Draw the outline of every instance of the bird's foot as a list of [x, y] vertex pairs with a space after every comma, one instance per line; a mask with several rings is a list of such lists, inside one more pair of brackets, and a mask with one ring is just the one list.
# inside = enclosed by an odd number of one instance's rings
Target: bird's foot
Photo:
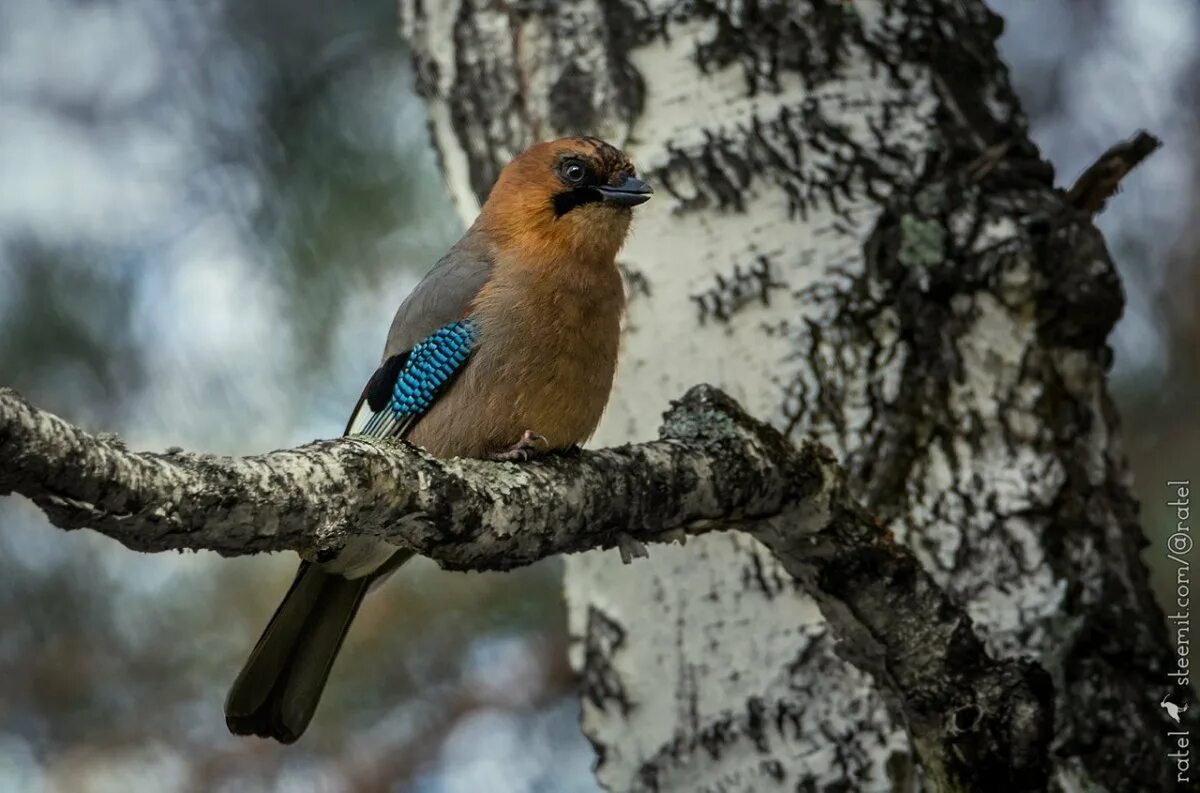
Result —
[[549, 443], [545, 437], [530, 430], [526, 430], [519, 441], [505, 450], [492, 454], [491, 459], [498, 461], [518, 461], [522, 462], [530, 460], [545, 453], [549, 450]]

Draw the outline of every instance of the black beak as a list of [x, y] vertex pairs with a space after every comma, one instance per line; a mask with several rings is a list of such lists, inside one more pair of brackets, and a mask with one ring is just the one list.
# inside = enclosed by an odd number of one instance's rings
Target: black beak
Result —
[[618, 185], [606, 185], [595, 188], [601, 195], [603, 202], [628, 207], [639, 205], [648, 200], [653, 194], [652, 188], [644, 182], [632, 176], [627, 176]]

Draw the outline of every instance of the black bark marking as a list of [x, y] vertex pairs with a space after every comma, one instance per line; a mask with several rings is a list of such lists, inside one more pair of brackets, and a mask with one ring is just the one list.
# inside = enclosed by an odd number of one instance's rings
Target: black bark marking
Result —
[[858, 20], [851, 7], [839, 0], [810, 0], [804, 4], [785, 0], [770, 0], [746, 6], [718, 3], [696, 3], [691, 12], [680, 15], [682, 19], [699, 18], [715, 23], [716, 31], [712, 38], [698, 43], [695, 52], [696, 64], [704, 71], [736, 63], [742, 66], [749, 95], [761, 92], [779, 93], [781, 72], [792, 72], [800, 75], [809, 88], [833, 78], [847, 61], [847, 40], [859, 34]]
[[616, 109], [628, 128], [630, 128], [643, 111], [646, 90], [643, 78], [629, 60], [629, 55], [633, 49], [650, 41], [659, 33], [655, 21], [643, 2], [639, 0], [601, 0], [600, 5], [604, 22], [603, 28], [598, 32], [604, 39], [603, 50], [607, 59], [609, 76]]
[[650, 298], [653, 294], [650, 282], [643, 271], [626, 262], [617, 262], [631, 300], [636, 297]]
[[554, 128], [566, 134], [582, 135], [592, 132], [596, 126], [596, 113], [592, 97], [595, 88], [593, 75], [583, 69], [577, 62], [567, 62], [551, 89], [552, 102], [549, 109], [549, 119]]
[[610, 618], [593, 605], [589, 609], [585, 634], [585, 664], [581, 683], [583, 696], [595, 706], [604, 711], [614, 705], [622, 715], [628, 715], [632, 706], [619, 675], [613, 665], [613, 659], [624, 643], [625, 633], [620, 624]]
[[703, 326], [710, 318], [722, 323], [727, 322], [740, 309], [750, 304], [769, 305], [772, 291], [786, 288], [786, 284], [773, 278], [771, 258], [766, 255], [759, 255], [752, 264], [744, 268], [741, 264], [735, 264], [730, 275], [716, 274], [714, 286], [700, 293], [691, 295], [691, 299], [697, 306], [698, 320]]
[[1043, 265], [1042, 289], [1037, 301], [1039, 329], [1043, 342], [1049, 347], [1066, 347], [1083, 350], [1101, 349], [1124, 309], [1124, 296], [1120, 281], [1101, 234], [1086, 216], [1064, 209], [1063, 214], [1043, 228], [1044, 232], [1036, 237], [1036, 256]]

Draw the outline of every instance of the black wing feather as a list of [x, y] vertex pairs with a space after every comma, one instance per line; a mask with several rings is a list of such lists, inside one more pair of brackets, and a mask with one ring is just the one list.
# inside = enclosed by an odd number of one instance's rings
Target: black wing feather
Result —
[[379, 412], [386, 407], [391, 397], [393, 388], [399, 375], [408, 359], [411, 350], [407, 350], [390, 357], [376, 370], [367, 384], [363, 395], [372, 412]]

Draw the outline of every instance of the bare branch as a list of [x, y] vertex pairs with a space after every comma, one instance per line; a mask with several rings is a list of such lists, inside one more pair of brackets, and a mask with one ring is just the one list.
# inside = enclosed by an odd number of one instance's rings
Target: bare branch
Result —
[[183, 453], [132, 453], [112, 436], [95, 437], [31, 405], [12, 390], [0, 390], [0, 493], [15, 492], [29, 497], [61, 528], [91, 527], [136, 550], [206, 549], [229, 555], [285, 550], [316, 552], [338, 548], [351, 535], [373, 535], [410, 548], [454, 569], [508, 569], [556, 554], [611, 547], [629, 540], [651, 541], [666, 530], [705, 531], [717, 525], [775, 516], [814, 499], [832, 468], [813, 445], [798, 452], [767, 427], [752, 421], [716, 391], [697, 390], [668, 416], [662, 440], [640, 445], [556, 455], [526, 465], [467, 459], [438, 460], [407, 444], [355, 437], [315, 442], [298, 448], [239, 458]]
[[745, 530], [768, 546], [800, 584], [816, 598], [850, 661], [875, 675], [906, 721], [927, 773], [939, 790], [1004, 791], [1040, 790], [1045, 786], [1053, 709], [1049, 677], [1031, 662], [991, 660], [966, 615], [941, 591], [912, 555], [851, 498], [842, 472], [826, 448], [810, 442], [795, 448], [773, 429], [747, 416], [736, 403], [714, 388], [694, 387], [667, 415], [657, 442], [563, 455], [523, 465], [462, 459], [437, 460], [408, 445], [348, 437], [245, 458], [128, 452], [117, 440], [98, 438], [34, 407], [12, 390], [0, 390], [0, 492], [29, 496], [61, 528], [91, 527], [137, 550], [207, 549], [230, 555], [288, 549], [317, 552], [334, 549], [352, 534], [370, 534], [410, 548], [449, 569], [507, 569], [556, 554], [661, 541], [720, 528]]
[[1093, 215], [1102, 211], [1108, 200], [1118, 192], [1120, 184], [1126, 175], [1162, 145], [1158, 138], [1142, 130], [1132, 138], [1113, 145], [1082, 173], [1068, 192], [1068, 200], [1075, 206]]

